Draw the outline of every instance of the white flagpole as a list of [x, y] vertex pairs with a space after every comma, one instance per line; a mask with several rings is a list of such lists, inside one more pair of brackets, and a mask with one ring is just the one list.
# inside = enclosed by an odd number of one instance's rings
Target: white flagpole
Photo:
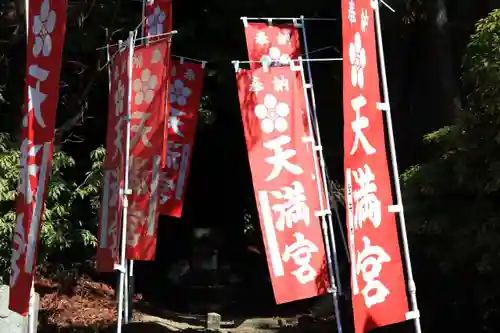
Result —
[[[148, 0], [143, 0], [142, 3], [142, 8], [141, 29], [141, 33], [140, 37], [143, 38], [145, 34], [145, 29], [146, 21], [145, 14], [146, 4]], [[144, 40], [143, 43], [145, 42]]]
[[[327, 218], [327, 227], [332, 245], [336, 284], [338, 288], [337, 292], [341, 291], [341, 285], [339, 268], [337, 251], [335, 239], [335, 235], [332, 218], [331, 207], [329, 199], [329, 194], [327, 181], [326, 166], [323, 153], [316, 109], [316, 103], [313, 82], [310, 62], [306, 63], [309, 81], [308, 83], [311, 99], [312, 113], [314, 130], [316, 137], [317, 148], [319, 155], [321, 166], [320, 168], [322, 172], [323, 188], [326, 198], [326, 210], [328, 211]], [[309, 53], [306, 29], [304, 16], [301, 16], [301, 25], [304, 44], [305, 58], [309, 59], [308, 53]]]
[[[328, 270], [331, 286], [331, 290], [333, 298], [334, 307], [337, 326], [337, 332], [342, 333], [342, 329], [338, 297], [338, 293], [334, 268], [332, 266], [332, 248], [335, 252], [335, 245], [334, 243], [330, 249], [330, 242], [331, 240], [328, 235], [326, 221], [329, 215], [330, 217], [332, 212], [328, 209], [325, 210], [323, 199], [322, 186], [324, 182], [321, 182], [319, 169], [321, 169], [318, 163], [318, 155], [315, 153], [318, 147], [314, 134], [310, 106], [309, 104], [307, 90], [311, 85], [306, 83], [303, 63], [301, 57], [299, 57], [299, 69], [301, 73], [302, 84], [303, 88], [309, 132], [308, 134], [312, 152], [318, 193], [321, 211], [318, 213], [321, 217], [323, 236], [325, 244]], [[327, 200], [326, 206], [329, 208], [327, 192], [325, 196]], [[294, 66], [292, 61], [292, 71]], [[325, 172], [322, 170], [323, 176]]]
[[106, 27], [105, 29], [106, 43], [107, 43], [106, 52], [106, 61], [108, 72], [108, 93], [112, 92], [111, 91], [112, 72], [111, 68], [110, 59], [111, 59], [109, 43], [109, 31]]
[[25, 0], [25, 12], [26, 30], [26, 39], [28, 43], [29, 29], [29, 4], [30, 0]]
[[[30, 296], [28, 312], [28, 333], [36, 333], [35, 312], [34, 300], [35, 296], [34, 285], [34, 278], [33, 276], [32, 284], [30, 292]], [[25, 0], [25, 10], [26, 36], [26, 40], [28, 46], [29, 40], [29, 4], [30, 0]]]
[[128, 187], [129, 179], [129, 169], [130, 147], [131, 115], [132, 79], [133, 56], [135, 31], [129, 32], [128, 46], [129, 50], [128, 69], [128, 74], [127, 119], [125, 154], [124, 179], [122, 225], [121, 245], [120, 268], [120, 275], [119, 288], [120, 292], [118, 306], [118, 312], [117, 333], [121, 333], [122, 328], [125, 287], [125, 281], [127, 273], [126, 266], [127, 261], [126, 258], [126, 241], [127, 233], [128, 211], [128, 195], [131, 193]]
[[386, 115], [388, 136], [395, 189], [397, 202], [396, 207], [399, 217], [404, 256], [405, 258], [408, 283], [408, 288], [410, 296], [411, 310], [406, 316], [407, 320], [413, 319], [416, 333], [421, 333], [420, 315], [416, 295], [416, 288], [412, 268], [406, 228], [405, 216], [404, 214], [397, 159], [390, 106], [389, 94], [386, 73], [385, 60], [380, 17], [378, 0], [372, 0], [371, 2], [375, 15], [375, 24], [377, 40], [381, 77], [384, 102], [379, 105], [379, 109], [385, 111]]
[[[130, 281], [133, 281], [134, 267], [134, 260], [130, 260], [128, 264], [128, 276], [126, 276], [126, 291], [125, 295], [126, 299], [125, 316], [125, 321], [127, 324], [129, 316], [128, 312], [129, 308], [129, 304], [128, 304], [130, 296], [129, 293], [130, 289], [129, 288]], [[141, 44], [145, 44], [149, 41], [145, 38], [145, 27], [147, 18], [145, 18], [145, 16], [146, 4], [148, 0], [143, 0], [142, 3], [142, 8], [141, 29], [141, 33], [140, 37], [141, 41]]]
[[32, 284], [30, 292], [29, 306], [28, 313], [28, 333], [36, 333], [36, 326], [35, 317], [36, 319], [35, 312], [35, 300], [34, 281], [34, 277], [32, 283]]

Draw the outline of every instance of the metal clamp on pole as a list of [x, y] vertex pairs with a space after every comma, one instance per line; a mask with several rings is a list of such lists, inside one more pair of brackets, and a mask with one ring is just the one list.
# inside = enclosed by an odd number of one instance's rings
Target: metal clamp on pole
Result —
[[401, 205], [395, 204], [397, 205], [389, 205], [388, 208], [388, 212], [391, 213], [402, 213], [403, 211], [403, 207]]
[[[293, 25], [296, 28], [301, 28], [302, 26], [302, 24], [298, 22], [297, 18], [294, 18], [292, 19]], [[303, 20], [303, 16], [301, 16], [301, 20]]]
[[240, 65], [239, 67], [240, 62], [236, 60], [237, 61], [232, 61], [232, 63], [234, 67], [236, 73], [238, 73], [240, 70]]
[[302, 142], [305, 143], [314, 143], [314, 138], [311, 136], [304, 136], [306, 137], [302, 137]]
[[313, 147], [314, 151], [322, 151], [323, 149], [322, 145], [317, 145]]
[[328, 210], [323, 210], [321, 211], [317, 211], [315, 212], [315, 216], [320, 217], [324, 217], [331, 214], [332, 213]]
[[381, 103], [376, 103], [376, 108], [379, 110], [385, 111], [389, 111], [390, 109], [390, 105], [388, 103], [384, 103], [380, 102]]
[[114, 270], [119, 272], [122, 273], [126, 273], [126, 269], [125, 266], [124, 266], [120, 264], [114, 264]]
[[247, 17], [242, 17], [240, 18], [242, 21], [245, 29], [246, 28], [248, 27], [248, 21]]

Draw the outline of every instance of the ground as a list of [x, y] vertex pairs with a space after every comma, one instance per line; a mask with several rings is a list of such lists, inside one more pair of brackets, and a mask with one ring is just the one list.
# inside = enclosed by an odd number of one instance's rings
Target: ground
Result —
[[[43, 278], [37, 278], [36, 289], [41, 297], [41, 307], [39, 315], [39, 333], [110, 333], [116, 331], [116, 303], [113, 289], [104, 283], [96, 282], [86, 277], [77, 279], [65, 279], [60, 282]], [[201, 315], [171, 312], [167, 310], [152, 306], [143, 301], [141, 295], [136, 295], [132, 322], [123, 328], [123, 333], [139, 333], [198, 332], [204, 332], [205, 316]], [[298, 316], [257, 318], [225, 318], [222, 313], [222, 331], [230, 333], [299, 332], [319, 332], [323, 331], [334, 332], [335, 323], [330, 320], [312, 321], [299, 320]]]

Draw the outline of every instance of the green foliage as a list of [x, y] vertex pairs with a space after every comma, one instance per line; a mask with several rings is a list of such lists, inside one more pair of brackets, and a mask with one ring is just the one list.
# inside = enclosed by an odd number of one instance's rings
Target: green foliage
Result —
[[[433, 266], [438, 275], [432, 275], [432, 281], [441, 297], [449, 297], [451, 304], [461, 304], [450, 308], [448, 315], [452, 317], [475, 313], [482, 324], [482, 332], [494, 332], [494, 314], [498, 309], [500, 289], [494, 281], [500, 272], [500, 208], [498, 204], [500, 197], [500, 16], [500, 10], [495, 10], [486, 18], [478, 21], [465, 55], [463, 80], [464, 88], [468, 93], [462, 110], [453, 126], [445, 127], [424, 137], [425, 142], [434, 146], [437, 151], [436, 157], [423, 164], [411, 167], [402, 175], [409, 226], [414, 235], [419, 262], [427, 264], [417, 269], [429, 272]], [[457, 289], [465, 283], [464, 278], [474, 284], [475, 293], [473, 298], [467, 293], [460, 293]]]
[[[63, 260], [68, 252], [84, 254], [95, 247], [97, 242], [95, 235], [98, 200], [100, 190], [101, 168], [104, 155], [104, 148], [98, 148], [91, 153], [92, 167], [81, 184], [76, 184], [65, 173], [75, 167], [75, 160], [64, 151], [54, 152], [50, 178], [47, 190], [46, 203], [41, 225], [39, 255], [39, 264], [44, 264], [49, 258], [56, 262]], [[15, 227], [16, 211], [15, 203], [16, 195], [16, 189], [19, 179], [19, 165], [20, 151], [14, 147], [8, 135], [0, 133], [0, 271], [7, 272], [10, 265], [10, 255], [12, 236]], [[73, 255], [71, 259], [75, 260], [88, 258]], [[82, 217], [91, 217], [83, 221]]]

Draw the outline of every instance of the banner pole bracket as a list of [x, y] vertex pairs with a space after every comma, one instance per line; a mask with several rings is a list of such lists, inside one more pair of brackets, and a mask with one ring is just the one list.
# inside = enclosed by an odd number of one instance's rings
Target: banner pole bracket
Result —
[[413, 320], [419, 318], [420, 318], [420, 312], [418, 310], [414, 310], [406, 313], [405, 316], [406, 320]]
[[314, 146], [313, 150], [316, 151], [322, 151], [323, 149], [322, 145], [317, 145], [315, 146]]
[[322, 211], [317, 211], [315, 212], [315, 216], [320, 217], [325, 217], [331, 214], [331, 211], [327, 210], [320, 210]]
[[246, 28], [248, 27], [248, 18], [246, 17], [242, 17], [240, 18], [242, 21], [245, 29]]
[[125, 273], [126, 271], [125, 267], [122, 265], [118, 264], [114, 264], [114, 270], [115, 270], [121, 273]]
[[378, 110], [384, 111], [388, 111], [390, 110], [390, 106], [389, 103], [383, 102], [378, 102], [380, 103], [376, 103], [376, 106]]
[[233, 67], [234, 65], [235, 72], [239, 72], [240, 68], [239, 66], [240, 62], [241, 61], [236, 60], [234, 61], [232, 61]]
[[306, 136], [302, 137], [302, 142], [305, 143], [312, 143], [314, 142], [314, 138], [311, 136]]
[[397, 205], [389, 205], [388, 208], [388, 212], [391, 213], [399, 213], [403, 212], [403, 209], [401, 205], [395, 204]]

